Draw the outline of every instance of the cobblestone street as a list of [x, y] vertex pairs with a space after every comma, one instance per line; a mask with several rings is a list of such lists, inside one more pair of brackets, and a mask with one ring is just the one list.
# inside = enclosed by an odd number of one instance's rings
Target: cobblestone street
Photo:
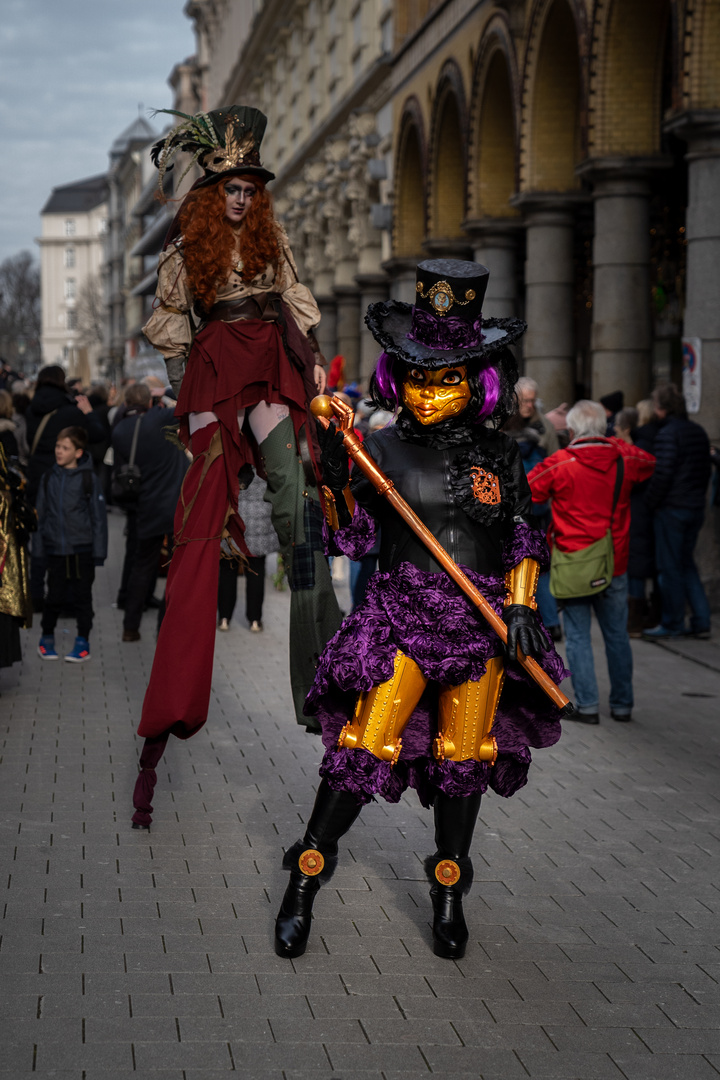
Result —
[[[0, 673], [2, 875], [0, 879], [1, 1071], [3, 1075], [117, 1080], [160, 1074], [170, 1080], [205, 1080], [232, 1071], [257, 1080], [413, 1080], [437, 1073], [454, 1079], [707, 1080], [720, 1077], [720, 1032], [718, 703], [720, 699], [720, 650], [713, 642], [681, 643], [674, 650], [634, 641], [636, 710], [630, 725], [610, 721], [602, 649], [596, 651], [603, 698], [599, 728], [568, 722], [556, 748], [536, 752], [528, 786], [508, 802], [490, 794], [483, 804], [474, 843], [475, 884], [465, 904], [471, 939], [465, 960], [436, 959], [431, 950], [429, 897], [421, 861], [433, 850], [431, 817], [410, 793], [399, 805], [371, 804], [341, 845], [339, 869], [315, 902], [316, 920], [306, 956], [288, 963], [272, 952], [272, 925], [286, 882], [281, 852], [301, 835], [313, 800], [322, 745], [293, 721], [286, 662], [289, 592], [267, 591], [264, 634], [251, 635], [244, 624], [242, 583], [232, 631], [218, 635], [210, 719], [188, 743], [172, 739], [160, 765], [151, 833], [131, 830], [132, 794], [141, 742], [134, 734], [154, 649], [154, 611], [144, 616], [141, 643], [121, 644], [122, 613], [112, 608], [121, 561], [122, 518], [111, 515], [111, 557], [98, 576], [90, 663], [43, 663], [35, 653], [39, 628], [23, 635], [25, 662]], [[63, 619], [59, 653], [70, 651], [75, 627]]]

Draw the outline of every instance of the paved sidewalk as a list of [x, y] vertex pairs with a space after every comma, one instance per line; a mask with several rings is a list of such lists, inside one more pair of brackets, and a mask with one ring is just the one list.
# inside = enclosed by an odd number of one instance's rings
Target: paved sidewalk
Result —
[[[292, 963], [272, 953], [272, 925], [286, 881], [281, 850], [300, 836], [311, 807], [321, 746], [292, 720], [285, 662], [289, 594], [268, 593], [264, 635], [252, 635], [243, 627], [241, 595], [232, 632], [218, 635], [212, 708], [207, 727], [188, 743], [172, 739], [160, 766], [151, 834], [130, 830], [131, 798], [140, 743], [134, 733], [153, 654], [153, 619], [146, 614], [140, 644], [120, 644], [122, 614], [111, 608], [120, 565], [120, 519], [111, 517], [111, 565], [99, 574], [91, 663], [43, 663], [34, 653], [39, 630], [26, 636], [24, 664], [0, 673], [0, 858], [0, 1071], [2, 1075], [123, 1080], [160, 1074], [169, 1080], [209, 1080], [232, 1071], [260, 1080], [413, 1080], [433, 1075], [490, 1080], [703, 1079], [720, 1076], [720, 1034], [718, 709], [720, 672], [657, 646], [635, 642], [637, 714], [631, 724], [613, 723], [605, 710], [597, 729], [568, 722], [559, 746], [536, 754], [528, 786], [509, 802], [490, 795], [483, 805], [474, 845], [475, 884], [465, 906], [472, 936], [466, 959], [456, 963], [434, 958], [430, 945], [428, 890], [421, 861], [433, 849], [431, 817], [410, 794], [397, 806], [371, 804], [343, 843], [337, 876], [319, 894], [308, 953]], [[75, 629], [67, 627], [61, 652], [70, 649]]]

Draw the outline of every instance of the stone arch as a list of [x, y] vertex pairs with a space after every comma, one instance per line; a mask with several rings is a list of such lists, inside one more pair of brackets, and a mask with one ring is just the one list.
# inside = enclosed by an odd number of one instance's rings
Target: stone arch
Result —
[[720, 109], [720, 65], [717, 58], [720, 47], [720, 6], [716, 0], [696, 0], [692, 14], [688, 19], [689, 24], [686, 36], [686, 52], [690, 55], [686, 83], [686, 107], [694, 109]]
[[443, 67], [436, 91], [430, 154], [431, 170], [429, 221], [431, 239], [463, 240], [462, 224], [465, 216], [467, 125], [465, 96], [461, 73], [454, 61], [448, 61]]
[[427, 155], [423, 118], [419, 102], [413, 97], [405, 103], [400, 127], [395, 170], [395, 202], [393, 248], [394, 255], [401, 258], [421, 256], [426, 230], [426, 189]]
[[596, 0], [594, 19], [594, 38], [597, 43], [591, 74], [591, 106], [589, 132], [591, 157], [631, 156], [635, 157], [655, 155], [660, 151], [663, 71], [666, 51], [666, 38], [671, 5], [670, 0], [633, 0], [632, 4], [620, 0]]
[[511, 40], [504, 22], [498, 19], [491, 23], [481, 43], [473, 77], [469, 174], [469, 218], [508, 218], [518, 213], [508, 202], [517, 187], [517, 64]]
[[521, 185], [524, 191], [571, 191], [579, 186], [575, 171], [583, 153], [583, 84], [581, 57], [584, 51], [583, 33], [570, 0], [538, 0], [533, 13], [525, 63], [523, 98], [523, 130], [521, 168]]

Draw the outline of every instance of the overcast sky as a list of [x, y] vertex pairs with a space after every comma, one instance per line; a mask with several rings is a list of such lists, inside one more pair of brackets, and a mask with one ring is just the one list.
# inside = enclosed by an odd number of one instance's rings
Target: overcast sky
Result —
[[24, 249], [39, 253], [33, 239], [40, 234], [40, 211], [54, 187], [106, 171], [110, 144], [137, 117], [139, 102], [148, 121], [160, 131], [167, 117], [150, 118], [148, 109], [171, 107], [172, 98], [167, 79], [174, 65], [195, 52], [191, 21], [183, 15], [183, 0], [2, 0], [0, 24], [0, 261]]

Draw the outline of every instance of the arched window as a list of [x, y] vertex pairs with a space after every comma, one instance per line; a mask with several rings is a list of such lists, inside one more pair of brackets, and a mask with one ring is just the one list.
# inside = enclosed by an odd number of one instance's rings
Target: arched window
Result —
[[422, 145], [422, 136], [414, 119], [407, 119], [403, 126], [400, 141], [396, 177], [394, 254], [399, 257], [419, 257], [422, 253], [422, 244], [425, 237], [425, 190]]
[[514, 216], [519, 212], [508, 203], [515, 190], [516, 176], [516, 148], [515, 125], [510, 78], [506, 56], [500, 48], [496, 48], [484, 66], [478, 91], [477, 114], [475, 124], [472, 169], [472, 193], [471, 216], [500, 218]]
[[461, 75], [454, 64], [448, 64], [439, 88], [433, 130], [432, 153], [432, 175], [430, 225], [432, 238], [457, 239], [463, 237], [462, 225], [465, 215], [466, 159], [465, 155], [466, 137], [464, 118], [465, 109]]
[[529, 159], [527, 166], [525, 188], [534, 191], [569, 191], [579, 186], [575, 171], [580, 158], [580, 65], [576, 25], [572, 11], [566, 0], [555, 0], [549, 10], [543, 26], [532, 86], [530, 118]]

